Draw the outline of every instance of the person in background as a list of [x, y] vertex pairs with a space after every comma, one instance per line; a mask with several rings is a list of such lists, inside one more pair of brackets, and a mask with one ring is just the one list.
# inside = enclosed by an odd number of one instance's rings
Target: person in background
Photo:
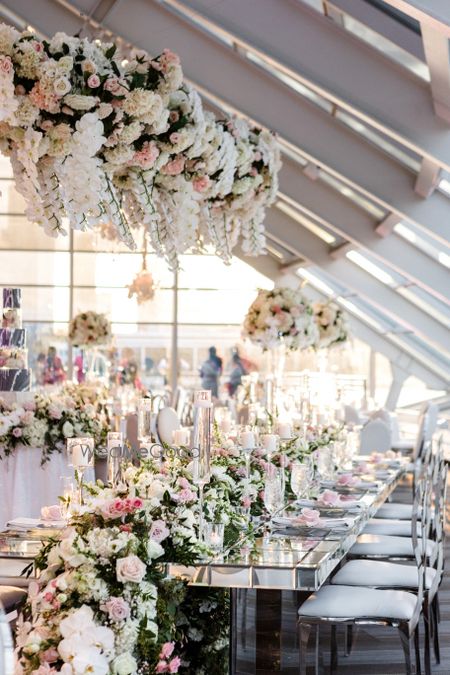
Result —
[[247, 371], [241, 358], [238, 352], [235, 352], [232, 357], [232, 363], [230, 377], [228, 384], [228, 391], [230, 396], [233, 396], [237, 389], [242, 383], [242, 376], [247, 374]]
[[206, 390], [210, 390], [213, 398], [218, 398], [219, 378], [222, 372], [222, 359], [217, 354], [217, 349], [213, 346], [209, 348], [209, 358], [201, 365], [200, 373], [202, 388]]
[[45, 379], [46, 358], [45, 353], [42, 352], [38, 354], [36, 362], [35, 371], [36, 383], [41, 386], [45, 383]]
[[76, 379], [79, 385], [85, 380], [84, 360], [82, 351], [76, 356], [74, 362], [74, 367]]
[[65, 381], [66, 377], [62, 361], [58, 355], [55, 346], [50, 346], [48, 350], [44, 371], [44, 384], [59, 384]]

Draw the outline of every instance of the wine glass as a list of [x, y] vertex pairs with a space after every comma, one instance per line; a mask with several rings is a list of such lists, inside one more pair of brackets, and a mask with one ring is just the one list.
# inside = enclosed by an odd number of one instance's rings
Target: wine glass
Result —
[[308, 498], [310, 487], [313, 476], [312, 464], [310, 458], [305, 458], [304, 462], [293, 462], [291, 469], [291, 487], [297, 499]]
[[62, 484], [63, 486], [60, 504], [61, 515], [63, 520], [67, 522], [71, 514], [71, 510], [73, 506], [76, 499], [76, 494], [73, 479], [64, 475], [62, 478]]
[[283, 500], [283, 484], [281, 472], [283, 470], [278, 469], [272, 465], [270, 465], [266, 474], [264, 488], [264, 504], [266, 509], [271, 517], [282, 506]]

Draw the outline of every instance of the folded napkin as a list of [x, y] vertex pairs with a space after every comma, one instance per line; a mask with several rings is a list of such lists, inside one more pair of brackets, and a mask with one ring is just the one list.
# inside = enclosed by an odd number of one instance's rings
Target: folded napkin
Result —
[[45, 506], [41, 508], [41, 519], [44, 521], [59, 521], [63, 520], [60, 507], [57, 503], [57, 505]]
[[20, 518], [13, 519], [7, 522], [7, 529], [14, 530], [19, 530], [26, 531], [37, 528], [42, 529], [50, 529], [55, 528], [57, 529], [65, 526], [65, 521], [46, 521], [39, 519], [23, 517], [18, 517]]
[[300, 499], [295, 501], [296, 506], [325, 509], [329, 509], [336, 508], [346, 510], [358, 510], [364, 508], [364, 504], [362, 502], [355, 498], [355, 495], [344, 495], [338, 493], [340, 498], [339, 502], [335, 505], [325, 504], [320, 500], [320, 496], [316, 499]]

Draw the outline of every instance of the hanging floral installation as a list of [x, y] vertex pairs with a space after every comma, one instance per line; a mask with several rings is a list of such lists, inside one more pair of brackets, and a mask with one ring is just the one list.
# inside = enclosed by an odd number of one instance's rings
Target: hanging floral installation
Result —
[[147, 268], [147, 237], [144, 235], [144, 244], [142, 268], [137, 274], [130, 285], [127, 286], [129, 292], [128, 296], [130, 299], [135, 296], [139, 305], [151, 300], [152, 300], [155, 294], [155, 282], [152, 275]]
[[240, 242], [247, 255], [257, 255], [264, 251], [264, 211], [275, 199], [280, 161], [278, 144], [274, 135], [237, 119], [217, 120], [213, 114], [204, 110], [198, 93], [184, 81], [179, 57], [168, 49], [154, 59], [143, 51], [134, 51], [127, 61], [119, 57], [114, 44], [88, 40], [57, 33], [49, 42], [3, 24], [0, 28], [0, 150], [10, 157], [17, 188], [25, 200], [28, 220], [39, 223], [51, 237], [65, 234], [66, 220], [73, 229], [83, 230], [104, 225], [131, 249], [135, 249], [135, 230], [144, 228], [156, 253], [165, 258], [172, 269], [177, 269], [179, 255], [192, 247], [210, 244], [222, 259], [229, 262], [234, 246]]

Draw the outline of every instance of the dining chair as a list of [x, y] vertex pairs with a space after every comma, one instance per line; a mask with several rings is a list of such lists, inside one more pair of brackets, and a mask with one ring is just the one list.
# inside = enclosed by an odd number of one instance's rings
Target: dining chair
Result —
[[429, 490], [424, 483], [420, 483], [415, 496], [412, 521], [413, 541], [412, 545], [416, 562], [415, 569], [417, 580], [415, 594], [405, 590], [391, 590], [353, 585], [325, 585], [316, 593], [312, 594], [300, 607], [298, 620], [299, 634], [299, 675], [306, 675], [307, 652], [308, 640], [312, 627], [318, 628], [326, 624], [331, 625], [331, 673], [337, 673], [338, 663], [337, 640], [337, 626], [379, 625], [398, 629], [404, 654], [407, 675], [412, 675], [412, 652], [414, 648], [415, 655], [416, 675], [421, 674], [419, 634], [419, 622], [422, 611], [427, 571], [426, 539], [418, 536], [418, 512], [427, 513], [425, 507], [429, 499]]
[[[444, 545], [442, 523], [443, 519], [439, 517], [436, 523], [437, 512], [440, 508], [441, 500], [435, 498], [434, 505], [428, 504], [428, 518], [423, 518], [421, 523], [417, 522], [416, 535], [433, 538], [432, 528], [437, 528], [436, 539], [437, 544], [431, 556], [427, 558], [427, 566], [424, 582], [423, 605], [423, 611], [425, 630], [425, 675], [430, 675], [431, 671], [430, 648], [430, 637], [433, 636], [433, 646], [436, 662], [440, 663], [438, 599], [438, 591], [443, 578], [444, 562], [443, 554], [444, 550]], [[336, 585], [361, 586], [373, 588], [394, 589], [399, 589], [417, 592], [418, 588], [417, 569], [416, 564], [403, 564], [384, 560], [362, 559], [348, 560], [331, 579], [331, 584]], [[414, 528], [411, 522], [411, 535], [414, 549]], [[442, 476], [445, 483], [447, 472], [445, 468], [445, 478]]]
[[4, 610], [0, 602], [0, 675], [14, 675], [14, 654], [13, 641], [11, 629], [9, 622], [7, 618]]
[[391, 449], [391, 431], [386, 422], [378, 418], [368, 422], [361, 430], [360, 435], [360, 455], [367, 455], [373, 452], [377, 452], [384, 453]]

